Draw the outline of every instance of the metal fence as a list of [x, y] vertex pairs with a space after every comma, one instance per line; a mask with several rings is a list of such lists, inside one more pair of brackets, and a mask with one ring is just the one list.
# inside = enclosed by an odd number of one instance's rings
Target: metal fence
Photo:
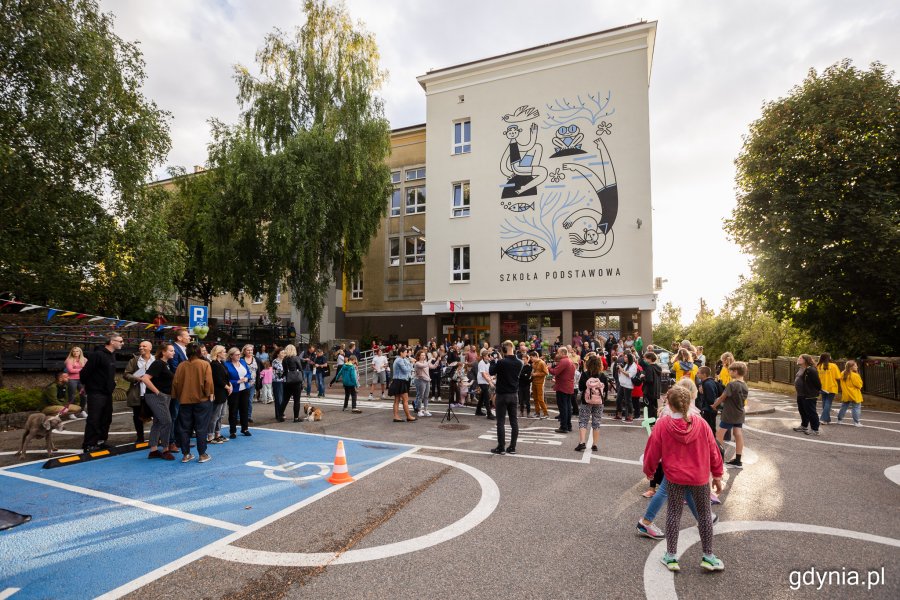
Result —
[[[866, 359], [860, 366], [860, 374], [863, 380], [863, 393], [895, 400], [900, 400], [900, 359], [894, 358]], [[755, 382], [776, 382], [784, 384], [793, 385], [797, 368], [796, 363], [796, 357], [779, 357], [774, 359], [758, 359], [748, 361], [748, 381]], [[846, 361], [836, 360], [837, 366], [842, 370]]]

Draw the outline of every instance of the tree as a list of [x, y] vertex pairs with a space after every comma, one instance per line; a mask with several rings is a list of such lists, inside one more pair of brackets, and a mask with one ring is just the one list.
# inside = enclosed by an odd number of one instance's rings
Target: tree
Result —
[[142, 56], [135, 45], [123, 41], [112, 32], [113, 16], [100, 13], [95, 0], [11, 0], [0, 3], [0, 239], [4, 240], [0, 260], [0, 289], [32, 302], [92, 310], [94, 299], [84, 294], [84, 286], [103, 277], [103, 264], [122, 227], [138, 210], [142, 186], [154, 164], [166, 157], [170, 144], [166, 114], [140, 93], [144, 77]]
[[684, 333], [684, 327], [681, 322], [682, 314], [681, 308], [675, 306], [670, 302], [666, 302], [660, 310], [660, 321], [653, 329], [653, 336], [654, 344], [665, 348], [669, 351], [673, 342], [679, 342], [683, 339]]
[[189, 259], [185, 264], [180, 278], [175, 281], [175, 286], [182, 296], [202, 299], [205, 305], [210, 306], [214, 297], [226, 291], [219, 269], [215, 262], [213, 249], [221, 245], [226, 238], [213, 239], [205, 233], [212, 230], [217, 219], [214, 209], [217, 190], [214, 176], [209, 171], [188, 175], [182, 167], [169, 170], [175, 181], [175, 187], [166, 206], [165, 218], [170, 236], [183, 244]]
[[214, 122], [210, 162], [219, 191], [213, 208], [219, 217], [210, 232], [217, 239], [229, 239], [213, 262], [223, 270], [225, 285], [232, 294], [267, 295], [267, 311], [275, 313], [274, 298], [280, 282], [287, 282], [293, 301], [315, 331], [321, 317], [325, 293], [336, 274], [342, 271], [352, 278], [358, 274], [371, 239], [385, 213], [391, 189], [390, 173], [385, 161], [390, 152], [390, 129], [376, 94], [385, 76], [378, 66], [379, 54], [373, 37], [352, 21], [342, 3], [332, 6], [323, 0], [304, 1], [307, 22], [291, 36], [279, 30], [268, 35], [256, 58], [260, 76], [253, 76], [247, 67], [235, 66], [242, 122], [234, 127]]
[[752, 256], [758, 291], [764, 306], [778, 322], [787, 319], [826, 344], [831, 353], [888, 353], [900, 351], [900, 200], [897, 193], [900, 174], [900, 86], [882, 64], [873, 63], [868, 70], [858, 70], [847, 59], [817, 74], [814, 70], [787, 97], [765, 104], [760, 118], [752, 124], [737, 162], [738, 203], [726, 228], [735, 241]]

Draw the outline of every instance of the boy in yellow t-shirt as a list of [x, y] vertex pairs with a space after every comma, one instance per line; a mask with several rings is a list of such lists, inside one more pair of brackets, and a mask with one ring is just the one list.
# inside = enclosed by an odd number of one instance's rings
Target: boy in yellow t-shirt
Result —
[[860, 421], [860, 411], [863, 398], [861, 391], [863, 382], [858, 372], [858, 366], [855, 360], [848, 360], [842, 373], [840, 381], [842, 388], [842, 404], [837, 419], [838, 424], [841, 424], [848, 407], [850, 408], [854, 424], [857, 427], [861, 426]]

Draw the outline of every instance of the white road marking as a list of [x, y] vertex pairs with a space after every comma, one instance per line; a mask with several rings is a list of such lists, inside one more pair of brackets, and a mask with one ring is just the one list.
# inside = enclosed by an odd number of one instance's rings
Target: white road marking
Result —
[[[779, 406], [775, 407], [777, 411], [796, 415], [796, 418], [799, 418], [799, 414], [795, 404], [794, 406]], [[896, 416], [900, 416], [900, 414], [895, 412], [864, 409], [864, 414], [872, 413], [887, 414]], [[887, 423], [900, 424], [900, 421], [894, 420], [879, 420], [866, 419], [867, 421]], [[831, 412], [836, 415], [840, 409], [840, 403], [837, 403], [839, 407], [831, 409]]]
[[491, 515], [498, 505], [500, 498], [500, 491], [494, 480], [481, 471], [465, 464], [438, 457], [410, 455], [410, 457], [444, 464], [458, 468], [475, 478], [481, 488], [481, 497], [475, 507], [467, 514], [455, 522], [437, 531], [408, 540], [361, 549], [351, 550], [341, 553], [305, 553], [265, 551], [232, 546], [219, 546], [209, 554], [217, 558], [243, 564], [282, 566], [325, 566], [363, 562], [396, 556], [426, 549], [457, 537], [476, 527]]
[[[67, 430], [54, 430], [54, 435], [62, 435], [79, 436], [83, 436], [85, 432], [81, 431]], [[137, 434], [133, 431], [109, 431], [107, 435], [129, 435], [134, 436]], [[149, 433], [150, 429], [146, 429], [143, 433]]]
[[[79, 449], [57, 449], [54, 453], [53, 459], [60, 456], [58, 455], [73, 454], [78, 454], [83, 451]], [[39, 450], [26, 450], [26, 454], [46, 454], [46, 449], [41, 449]], [[4, 451], [0, 452], [0, 456], [11, 455], [15, 455], [19, 454], [19, 451]], [[15, 465], [9, 465], [15, 467], [23, 466], [20, 464]]]
[[633, 460], [610, 457], [595, 454], [591, 453], [590, 458], [593, 459], [619, 463], [626, 464], [641, 466], [643, 465], [643, 460], [642, 462], [643, 455], [641, 456], [641, 460]]
[[817, 437], [812, 437], [799, 433], [793, 435], [783, 434], [759, 429], [749, 426], [745, 422], [744, 429], [749, 431], [801, 441], [815, 443], [867, 449], [895, 451], [900, 451], [900, 447], [890, 447], [865, 445], [840, 442], [834, 442], [820, 439]]
[[10, 597], [20, 590], [20, 588], [15, 588], [9, 587], [0, 592], [0, 600], [4, 600]]
[[0, 476], [5, 476], [85, 495], [136, 508], [231, 531], [241, 531], [243, 527], [232, 523], [182, 511], [100, 491], [33, 476], [9, 470], [0, 470]]
[[[896, 539], [848, 530], [800, 523], [765, 521], [726, 521], [717, 523], [713, 531], [714, 535], [747, 531], [773, 531], [829, 535], [876, 543], [900, 548], [900, 539]], [[647, 600], [670, 600], [678, 598], [675, 586], [674, 573], [670, 571], [660, 562], [660, 558], [665, 551], [667, 541], [663, 540], [657, 544], [647, 557], [644, 568], [644, 589]], [[695, 526], [680, 531], [678, 558], [682, 556], [687, 549], [700, 541], [699, 531]]]
[[[94, 600], [114, 600], [142, 587], [184, 566], [207, 556], [217, 548], [224, 546], [240, 539], [330, 494], [342, 489], [345, 485], [336, 485], [271, 515], [221, 539], [171, 562], [102, 595]], [[417, 447], [413, 446], [406, 451], [354, 476], [357, 481], [362, 478], [378, 470], [391, 464], [416, 451]]]
[[895, 465], [885, 469], [884, 474], [888, 479], [896, 484], [900, 485], [900, 465]]

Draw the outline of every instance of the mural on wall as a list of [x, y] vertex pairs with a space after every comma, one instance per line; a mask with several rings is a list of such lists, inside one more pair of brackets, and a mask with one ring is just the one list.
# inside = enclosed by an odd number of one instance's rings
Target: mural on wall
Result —
[[[500, 171], [507, 181], [502, 186], [501, 200], [525, 196], [538, 196], [533, 202], [501, 202], [501, 207], [515, 214], [504, 219], [500, 226], [500, 239], [514, 241], [513, 245], [501, 250], [501, 255], [522, 262], [534, 262], [545, 252], [553, 263], [564, 253], [570, 251], [577, 258], [594, 259], [607, 255], [614, 246], [615, 236], [613, 231], [618, 211], [618, 190], [614, 165], [604, 137], [612, 134], [613, 124], [605, 119], [615, 113], [609, 92], [604, 97], [601, 93], [577, 95], [573, 101], [563, 98], [547, 103], [542, 128], [535, 123], [530, 124], [527, 140], [523, 139], [523, 129], [516, 124], [540, 117], [540, 112], [526, 103], [500, 119], [511, 124], [502, 133], [508, 141], [501, 158]], [[547, 166], [542, 165], [543, 147], [538, 138], [542, 129], [555, 150], [547, 159], [561, 161]], [[598, 153], [584, 149], [585, 131], [595, 127], [597, 138], [593, 141]]]

